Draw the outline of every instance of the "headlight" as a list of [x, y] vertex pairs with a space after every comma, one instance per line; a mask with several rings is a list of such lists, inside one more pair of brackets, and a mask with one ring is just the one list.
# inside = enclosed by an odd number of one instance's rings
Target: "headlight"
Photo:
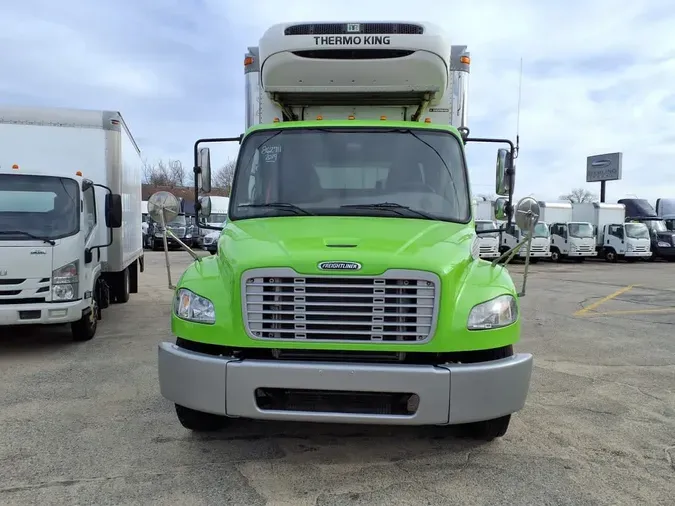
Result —
[[215, 312], [214, 307], [211, 301], [203, 297], [197, 295], [186, 289], [178, 289], [174, 303], [174, 312], [179, 318], [190, 321], [201, 323], [211, 324], [215, 323]]
[[672, 246], [668, 243], [663, 241], [658, 241], [658, 247], [669, 247]]
[[52, 301], [57, 302], [62, 302], [74, 300], [78, 298], [79, 279], [78, 272], [78, 261], [74, 261], [52, 271]]
[[467, 326], [468, 330], [481, 330], [497, 328], [507, 326], [515, 322], [518, 317], [518, 308], [516, 299], [510, 295], [501, 295], [489, 301], [477, 305], [473, 307], [469, 315]]

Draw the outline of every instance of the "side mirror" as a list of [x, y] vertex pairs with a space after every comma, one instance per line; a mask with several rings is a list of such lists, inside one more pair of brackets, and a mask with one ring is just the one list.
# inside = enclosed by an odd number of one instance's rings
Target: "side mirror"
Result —
[[122, 224], [122, 199], [120, 194], [106, 194], [105, 199], [105, 219], [106, 227], [113, 229], [121, 228]]
[[511, 177], [507, 175], [507, 170], [510, 168], [511, 160], [510, 152], [506, 149], [502, 148], [497, 151], [496, 170], [495, 191], [497, 195], [504, 196], [508, 196], [511, 190]]
[[200, 207], [198, 219], [201, 218], [207, 219], [211, 215], [212, 207], [211, 201], [209, 196], [199, 196]]
[[525, 232], [534, 227], [538, 223], [540, 215], [540, 207], [537, 201], [531, 197], [525, 197], [519, 201], [516, 206], [516, 213], [515, 220], [518, 227]]
[[493, 211], [494, 219], [498, 221], [503, 221], [507, 219], [506, 207], [509, 201], [505, 198], [501, 197], [495, 200], [494, 205]]
[[210, 156], [210, 152], [209, 148], [200, 148], [198, 154], [196, 165], [200, 171], [198, 177], [198, 188], [205, 193], [211, 192]]

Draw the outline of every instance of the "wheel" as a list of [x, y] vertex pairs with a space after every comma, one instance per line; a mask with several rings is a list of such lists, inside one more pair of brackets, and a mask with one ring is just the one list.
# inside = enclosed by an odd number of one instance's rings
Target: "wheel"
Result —
[[611, 249], [605, 251], [605, 260], [610, 263], [616, 263], [617, 261], [617, 256], [615, 251]]
[[116, 304], [117, 303], [127, 303], [130, 297], [131, 284], [129, 268], [125, 268], [122, 272], [118, 273], [117, 278], [115, 281], [114, 294]]
[[228, 419], [226, 417], [198, 411], [176, 404], [175, 407], [176, 413], [179, 421], [184, 428], [197, 432], [212, 432], [220, 430], [226, 426]]
[[491, 441], [496, 438], [504, 436], [508, 429], [511, 417], [510, 414], [495, 419], [471, 423], [467, 425], [469, 435], [474, 439], [486, 441]]
[[555, 262], [559, 262], [561, 261], [560, 254], [558, 250], [552, 250], [551, 253], [551, 261]]
[[99, 314], [98, 305], [96, 299], [92, 298], [90, 310], [87, 314], [83, 314], [81, 319], [71, 324], [71, 330], [73, 341], [78, 342], [82, 342], [90, 340], [94, 337], [97, 329], [98, 315]]

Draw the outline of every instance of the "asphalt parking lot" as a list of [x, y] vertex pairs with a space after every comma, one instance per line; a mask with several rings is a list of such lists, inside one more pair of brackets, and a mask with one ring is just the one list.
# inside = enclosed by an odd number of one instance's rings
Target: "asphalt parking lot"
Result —
[[[523, 306], [524, 334], [518, 348], [536, 355], [532, 387], [525, 409], [514, 417], [506, 437], [486, 444], [459, 439], [442, 428], [399, 428], [266, 423], [239, 420], [223, 433], [207, 436], [193, 435], [179, 425], [171, 404], [159, 395], [156, 371], [156, 344], [169, 338], [170, 299], [162, 253], [147, 252], [141, 290], [128, 304], [109, 307], [93, 341], [73, 344], [67, 329], [46, 332], [4, 331], [0, 340], [0, 425], [0, 504], [229, 505], [307, 506], [312, 505], [671, 505], [675, 498], [675, 265], [664, 263], [608, 264], [597, 262], [532, 265]], [[174, 282], [190, 260], [186, 253], [172, 251]], [[524, 266], [510, 267], [518, 282]]]

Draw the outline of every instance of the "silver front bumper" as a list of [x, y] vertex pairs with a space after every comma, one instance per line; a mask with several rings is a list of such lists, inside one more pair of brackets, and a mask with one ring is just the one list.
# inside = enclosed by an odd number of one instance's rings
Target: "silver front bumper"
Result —
[[[417, 365], [357, 364], [320, 362], [249, 360], [212, 356], [183, 349], [171, 343], [163, 342], [158, 347], [160, 392], [165, 398], [177, 404], [200, 411], [233, 417], [273, 420], [404, 425], [434, 425], [457, 424], [491, 419], [516, 412], [523, 408], [529, 388], [533, 359], [532, 354], [517, 354], [511, 357], [489, 362], [470, 364]], [[383, 392], [407, 392], [419, 395], [419, 407], [413, 415], [368, 414], [333, 412], [262, 410], [256, 404], [255, 389], [266, 388]]]

